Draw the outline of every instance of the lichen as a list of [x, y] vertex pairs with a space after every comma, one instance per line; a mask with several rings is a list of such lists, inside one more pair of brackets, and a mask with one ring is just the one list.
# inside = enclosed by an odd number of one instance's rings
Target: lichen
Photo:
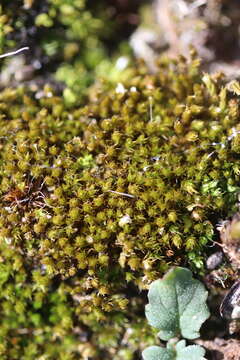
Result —
[[0, 336], [0, 353], [3, 360], [56, 359], [132, 359], [155, 340], [144, 319], [143, 310], [144, 298], [138, 291], [146, 289], [151, 281], [161, 276], [168, 266], [187, 263], [194, 271], [197, 267], [203, 272], [203, 261], [207, 246], [214, 240], [214, 228], [217, 221], [235, 211], [239, 186], [239, 101], [237, 96], [226, 89], [222, 76], [203, 75], [199, 69], [199, 61], [192, 52], [192, 60], [190, 64], [182, 57], [176, 60], [162, 58], [158, 63], [158, 72], [153, 76], [142, 62], [131, 69], [132, 77], [113, 88], [108, 83], [92, 87], [86, 106], [66, 108], [64, 101], [48, 86], [36, 93], [25, 88], [7, 88], [0, 93], [0, 194], [2, 201], [0, 211], [0, 313], [1, 317]]

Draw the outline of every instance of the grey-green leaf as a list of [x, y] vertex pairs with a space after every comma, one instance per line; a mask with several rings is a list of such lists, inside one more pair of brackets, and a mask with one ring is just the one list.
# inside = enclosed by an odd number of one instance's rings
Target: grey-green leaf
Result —
[[160, 330], [159, 333], [159, 337], [163, 340], [168, 340], [174, 337], [181, 337], [189, 339], [194, 339], [199, 337], [199, 330], [202, 324], [209, 316], [209, 312], [206, 304], [207, 292], [201, 282], [192, 278], [192, 274], [191, 271], [185, 268], [175, 267], [168, 272], [163, 278], [164, 279], [154, 281], [150, 286], [149, 293], [148, 292], [149, 303], [146, 307], [146, 315], [150, 324]]
[[158, 346], [152, 346], [145, 349], [142, 354], [144, 360], [172, 360], [176, 359], [175, 354], [175, 352], [171, 350], [166, 348], [162, 348]]
[[176, 355], [176, 360], [204, 360], [205, 350], [205, 349], [198, 345], [191, 345], [186, 347], [186, 343], [185, 340], [181, 340], [183, 341], [179, 341], [176, 346], [176, 351], [177, 357]]
[[174, 344], [168, 343], [167, 348], [162, 348], [158, 346], [153, 346], [149, 347], [143, 351], [142, 355], [144, 360], [200, 360], [207, 360], [204, 358], [205, 352], [205, 351], [202, 347], [198, 345], [194, 345], [186, 346], [186, 344], [185, 340], [183, 340], [176, 343], [172, 343]]

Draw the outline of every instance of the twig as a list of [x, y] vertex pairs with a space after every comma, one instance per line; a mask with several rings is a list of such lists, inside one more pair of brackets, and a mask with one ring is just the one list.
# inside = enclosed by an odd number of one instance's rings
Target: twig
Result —
[[131, 198], [135, 198], [135, 196], [133, 195], [121, 192], [111, 190], [107, 190], [107, 192], [109, 192], [119, 195], [125, 196]]
[[15, 51], [10, 52], [0, 55], [0, 58], [2, 58], [18, 54], [19, 53], [26, 50], [29, 50], [29, 47], [25, 47], [21, 48]]

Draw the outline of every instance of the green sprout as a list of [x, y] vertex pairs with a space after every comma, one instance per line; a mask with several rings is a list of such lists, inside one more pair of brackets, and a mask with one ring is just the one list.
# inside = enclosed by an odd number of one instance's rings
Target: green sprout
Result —
[[[168, 341], [166, 348], [155, 346], [151, 346], [143, 351], [143, 360], [182, 360], [187, 359], [204, 360], [205, 351], [201, 346], [195, 345], [186, 346], [186, 339], [194, 339], [199, 337], [199, 330], [202, 324], [209, 316], [209, 312], [206, 304], [207, 292], [202, 284], [197, 280], [193, 279], [191, 271], [185, 268], [175, 267], [168, 272], [162, 280], [156, 280], [150, 286], [148, 297], [150, 302], [146, 307], [146, 314], [148, 321], [151, 325], [159, 330], [158, 336], [161, 340]], [[179, 339], [184, 337], [184, 341]]]

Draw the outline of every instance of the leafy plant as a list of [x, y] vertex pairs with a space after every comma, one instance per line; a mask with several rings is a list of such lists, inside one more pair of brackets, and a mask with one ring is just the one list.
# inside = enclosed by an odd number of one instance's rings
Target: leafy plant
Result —
[[146, 307], [146, 316], [150, 325], [160, 330], [158, 335], [161, 340], [168, 341], [166, 348], [155, 346], [151, 346], [144, 350], [142, 355], [144, 360], [178, 360], [189, 359], [200, 360], [204, 359], [205, 350], [201, 346], [195, 345], [186, 346], [186, 340], [179, 340], [180, 336], [187, 339], [194, 339], [199, 337], [199, 330], [202, 324], [209, 316], [209, 312], [206, 304], [207, 292], [202, 284], [197, 280], [192, 278], [192, 272], [186, 268], [176, 267], [168, 272], [162, 280], [156, 280], [151, 284], [148, 295], [149, 303]]

